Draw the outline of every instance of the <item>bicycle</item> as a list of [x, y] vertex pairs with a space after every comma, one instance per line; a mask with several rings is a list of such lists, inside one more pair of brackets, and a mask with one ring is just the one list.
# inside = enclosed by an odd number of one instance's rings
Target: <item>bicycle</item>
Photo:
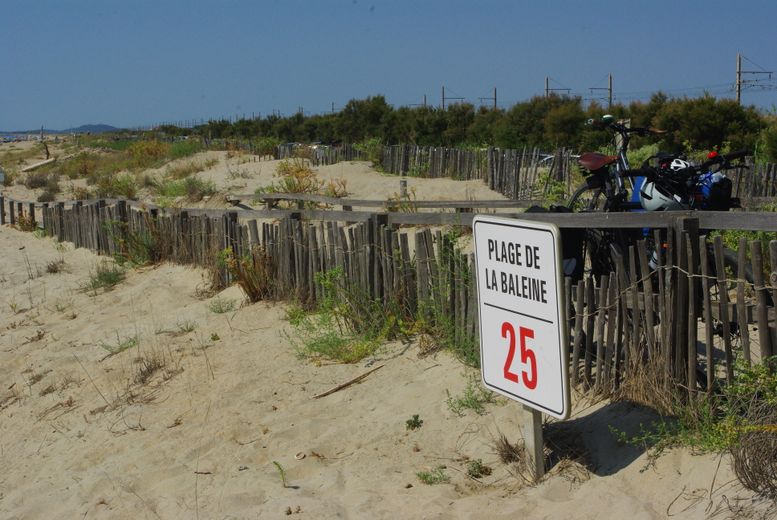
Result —
[[[652, 128], [629, 128], [608, 115], [600, 121], [589, 120], [588, 126], [611, 129], [619, 138], [616, 154], [612, 156], [591, 151], [580, 155], [579, 163], [587, 171], [585, 182], [575, 190], [567, 203], [567, 210], [581, 212], [620, 212], [676, 210], [727, 210], [738, 205], [739, 200], [731, 198], [731, 182], [719, 172], [729, 169], [743, 167], [731, 161], [744, 158], [748, 153], [743, 151], [726, 154], [711, 153], [705, 163], [695, 166], [674, 154], [658, 154], [648, 159], [637, 169], [631, 169], [627, 156], [628, 146], [632, 135], [663, 135], [665, 131]], [[573, 277], [579, 280], [585, 272], [597, 277], [614, 271], [619, 257], [623, 258], [629, 247], [642, 239], [646, 241], [650, 267], [654, 269], [658, 261], [653, 232], [648, 229], [586, 229], [578, 269]], [[738, 272], [738, 258], [734, 251], [724, 247], [724, 264]], [[748, 267], [745, 277], [752, 283], [752, 270]], [[665, 243], [665, 237], [661, 237], [661, 244]]]

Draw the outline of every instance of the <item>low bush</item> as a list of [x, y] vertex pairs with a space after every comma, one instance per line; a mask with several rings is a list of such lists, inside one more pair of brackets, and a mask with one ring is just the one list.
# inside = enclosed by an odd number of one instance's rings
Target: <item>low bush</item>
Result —
[[274, 289], [275, 271], [271, 257], [262, 246], [254, 246], [251, 252], [243, 257], [237, 257], [230, 247], [221, 252], [219, 264], [227, 268], [232, 277], [243, 290], [248, 299], [252, 303], [269, 298], [273, 295]]
[[216, 189], [215, 184], [211, 181], [204, 181], [195, 177], [188, 177], [181, 180], [173, 180], [167, 179], [154, 183], [154, 189], [159, 196], [166, 197], [184, 197], [191, 202], [197, 202], [201, 200], [206, 196], [210, 196], [216, 193]]
[[90, 275], [89, 279], [84, 286], [84, 290], [92, 292], [96, 294], [97, 290], [102, 289], [106, 291], [111, 289], [125, 279], [125, 271], [113, 262], [100, 262]]

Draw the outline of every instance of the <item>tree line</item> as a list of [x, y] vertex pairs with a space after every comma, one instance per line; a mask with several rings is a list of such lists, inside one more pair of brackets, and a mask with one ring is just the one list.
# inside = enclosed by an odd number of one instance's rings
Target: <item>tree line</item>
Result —
[[[214, 120], [194, 128], [193, 132], [207, 138], [237, 138], [262, 140], [266, 142], [318, 142], [326, 144], [357, 143], [373, 139], [385, 144], [414, 144], [423, 146], [520, 148], [524, 146], [538, 146], [549, 150], [562, 146], [578, 151], [599, 149], [611, 143], [612, 133], [587, 127], [585, 121], [609, 113], [621, 119], [630, 119], [632, 126], [650, 126], [669, 131], [660, 138], [635, 138], [633, 146], [658, 143], [661, 149], [676, 152], [722, 148], [751, 150], [762, 160], [777, 161], [777, 117], [750, 106], [741, 106], [733, 100], [715, 98], [708, 94], [694, 98], [671, 98], [659, 91], [646, 102], [617, 103], [607, 109], [595, 102], [586, 106], [581, 98], [556, 95], [538, 96], [505, 109], [480, 107], [467, 103], [452, 104], [444, 109], [429, 106], [394, 108], [380, 95], [350, 100], [340, 112], [306, 116], [300, 113], [285, 117], [276, 115], [235, 121]], [[158, 129], [170, 135], [183, 135], [193, 130], [167, 125]]]

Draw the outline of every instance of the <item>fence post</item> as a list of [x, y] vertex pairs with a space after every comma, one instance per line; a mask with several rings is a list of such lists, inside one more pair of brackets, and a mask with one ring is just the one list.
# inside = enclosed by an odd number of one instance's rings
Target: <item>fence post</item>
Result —
[[0, 194], [0, 225], [4, 225], [5, 223], [6, 218], [5, 211], [5, 201], [4, 197]]
[[57, 240], [60, 242], [64, 241], [65, 234], [64, 227], [64, 202], [58, 202], [56, 206], [57, 224]]
[[[675, 334], [674, 341], [671, 346], [674, 362], [673, 373], [679, 382], [685, 383], [687, 377], [688, 351], [686, 346], [688, 342], [688, 305], [695, 305], [695, 302], [689, 302], [689, 284], [695, 282], [687, 275], [689, 264], [688, 242], [685, 235], [698, 236], [698, 219], [689, 217], [678, 217], [674, 222], [675, 265], [678, 267], [675, 279], [675, 287], [673, 307]], [[689, 258], [693, 258], [692, 251]]]
[[50, 235], [49, 213], [49, 203], [42, 203], [42, 225], [45, 235]]
[[9, 200], [9, 219], [10, 225], [14, 226], [16, 222], [15, 209], [15, 204], [14, 200], [10, 199]]
[[29, 222], [28, 224], [33, 227], [36, 225], [35, 205], [34, 202], [29, 202], [28, 206]]

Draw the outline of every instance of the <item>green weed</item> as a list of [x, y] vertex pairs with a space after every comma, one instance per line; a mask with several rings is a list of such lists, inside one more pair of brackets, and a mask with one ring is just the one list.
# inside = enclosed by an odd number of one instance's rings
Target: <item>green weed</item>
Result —
[[276, 461], [273, 461], [273, 465], [274, 465], [281, 479], [282, 484], [284, 488], [287, 488], [288, 486], [286, 477], [286, 473], [284, 469], [280, 463]]
[[116, 338], [116, 344], [111, 344], [100, 341], [100, 347], [109, 352], [108, 357], [115, 355], [138, 345], [138, 337], [137, 335], [121, 339], [117, 331]]
[[233, 311], [235, 308], [235, 300], [231, 299], [215, 298], [207, 305], [210, 311], [216, 314], [221, 314]]
[[327, 272], [316, 274], [315, 281], [321, 293], [314, 311], [294, 318], [298, 320], [295, 326], [299, 341], [295, 341], [299, 357], [317, 358], [322, 357], [348, 363], [355, 362], [375, 353], [383, 341], [404, 333], [405, 323], [399, 310], [372, 299], [347, 282], [340, 267]]
[[653, 457], [672, 446], [686, 446], [698, 452], [719, 452], [728, 450], [736, 445], [743, 434], [754, 431], [771, 431], [772, 424], [760, 424], [759, 415], [765, 410], [774, 410], [777, 401], [777, 357], [770, 357], [758, 365], [748, 366], [743, 363], [738, 363], [735, 371], [736, 375], [733, 382], [722, 387], [719, 393], [704, 401], [676, 402], [671, 415], [642, 428], [637, 435], [629, 435], [611, 427], [611, 431], [620, 442], [652, 449]]
[[481, 459], [471, 460], [467, 465], [467, 473], [470, 477], [478, 479], [492, 474], [492, 468], [484, 464]]
[[467, 410], [471, 410], [478, 415], [482, 415], [486, 413], [486, 404], [492, 404], [496, 402], [496, 395], [482, 386], [476, 375], [468, 376], [467, 384], [463, 392], [460, 396], [454, 397], [449, 394], [446, 403], [450, 411], [460, 417], [464, 416]]
[[418, 414], [414, 414], [411, 418], [406, 421], [406, 430], [414, 430], [418, 429], [422, 427], [424, 420], [420, 419]]
[[224, 265], [243, 290], [249, 301], [253, 303], [271, 297], [274, 291], [275, 271], [271, 255], [266, 252], [264, 247], [256, 245], [248, 255], [238, 258], [229, 247], [225, 249], [219, 254], [219, 267]]
[[125, 271], [115, 264], [108, 262], [100, 262], [90, 276], [84, 287], [85, 291], [91, 291], [95, 293], [98, 289], [109, 290], [125, 279]]
[[421, 482], [427, 485], [433, 485], [450, 482], [450, 477], [443, 471], [447, 468], [441, 465], [437, 467], [430, 471], [421, 471], [416, 474]]
[[206, 196], [210, 196], [216, 193], [216, 189], [215, 184], [211, 181], [205, 181], [195, 177], [188, 177], [181, 180], [176, 180], [166, 179], [153, 183], [154, 188], [157, 194], [162, 197], [184, 197], [191, 202], [197, 202], [201, 200]]

